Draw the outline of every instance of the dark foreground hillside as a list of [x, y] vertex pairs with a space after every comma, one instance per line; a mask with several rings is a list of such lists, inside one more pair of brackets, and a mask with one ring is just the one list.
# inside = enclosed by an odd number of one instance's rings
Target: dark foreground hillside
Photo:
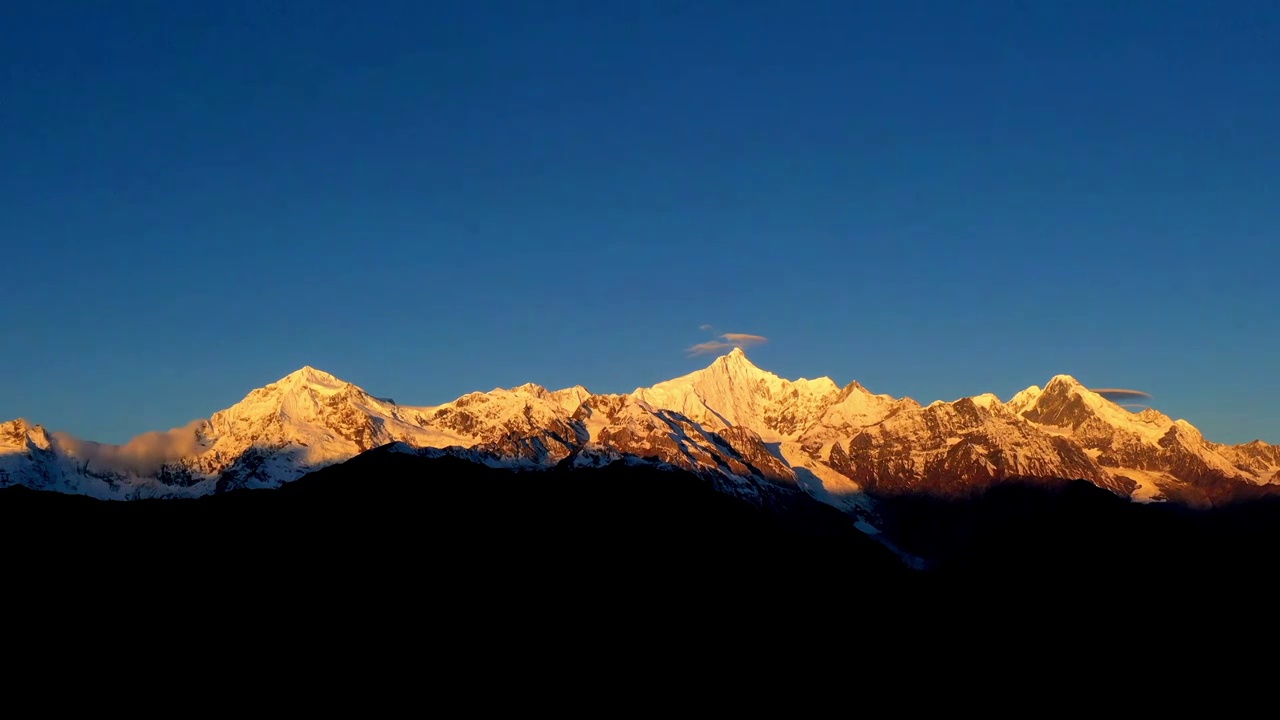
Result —
[[912, 574], [893, 554], [858, 531], [845, 515], [798, 492], [785, 497], [785, 505], [764, 509], [718, 493], [693, 475], [618, 464], [607, 468], [521, 473], [493, 469], [450, 458], [429, 459], [376, 450], [276, 490], [240, 491], [193, 500], [109, 502], [11, 488], [0, 492], [0, 539], [10, 551], [9, 578], [39, 589], [67, 590], [114, 604], [140, 595], [172, 612], [208, 611], [208, 597], [218, 597], [227, 610], [271, 607], [283, 598], [313, 602], [342, 598], [351, 605], [506, 606], [672, 603], [691, 596], [737, 598], [788, 588], [843, 590], [909, 583]]
[[1173, 503], [1137, 504], [1082, 480], [1056, 483], [1002, 484], [965, 499], [901, 495], [880, 500], [884, 527], [903, 549], [929, 560], [929, 581], [940, 588], [1031, 589], [1053, 592], [1058, 597], [1075, 595], [1149, 601], [1153, 592], [1173, 592], [1184, 601], [1209, 595], [1247, 600], [1250, 594], [1271, 586], [1271, 571], [1280, 556], [1280, 499], [1261, 497], [1206, 510]]
[[1021, 613], [1044, 615], [1051, 606], [1123, 619], [1154, 602], [1165, 607], [1197, 607], [1207, 598], [1228, 606], [1263, 595], [1280, 548], [1280, 502], [1255, 501], [1203, 513], [1170, 506], [1139, 506], [1083, 482], [1033, 486], [1001, 485], [972, 498], [943, 500], [906, 496], [882, 499], [882, 523], [899, 547], [927, 560], [929, 571], [910, 571], [897, 556], [855, 529], [847, 516], [802, 494], [782, 492], [763, 508], [716, 492], [695, 476], [642, 466], [513, 473], [450, 458], [428, 459], [379, 449], [276, 490], [240, 491], [194, 500], [111, 502], [11, 488], [0, 491], [0, 541], [5, 549], [5, 609], [56, 606], [87, 617], [161, 617], [173, 622], [204, 618], [325, 617], [401, 623], [414, 618], [428, 628], [486, 626], [555, 628], [632, 625], [673, 617], [698, 626], [727, 620], [774, 630], [813, 623], [870, 632], [866, 618], [898, 617], [913, 627], [951, 625], [955, 617], [990, 617], [1010, 628]]

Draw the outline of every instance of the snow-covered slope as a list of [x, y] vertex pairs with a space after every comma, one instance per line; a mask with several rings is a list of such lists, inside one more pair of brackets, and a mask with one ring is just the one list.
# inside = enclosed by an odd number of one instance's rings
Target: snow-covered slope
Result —
[[1119, 479], [1127, 478], [1141, 486], [1141, 498], [1145, 500], [1163, 500], [1170, 494], [1185, 495], [1198, 486], [1238, 483], [1261, 484], [1271, 481], [1279, 456], [1271, 452], [1272, 447], [1259, 443], [1250, 450], [1248, 446], [1230, 447], [1206, 442], [1200, 432], [1186, 420], [1174, 420], [1151, 408], [1134, 413], [1089, 390], [1071, 376], [1059, 374], [1041, 391], [1034, 387], [1020, 393], [1009, 404], [1025, 419], [1084, 448], [1112, 476]]
[[707, 428], [717, 430], [732, 426], [750, 427], [770, 442], [797, 437], [842, 396], [839, 387], [829, 378], [786, 380], [753, 365], [740, 348], [734, 348], [731, 352], [718, 358], [708, 367], [678, 378], [635, 390], [633, 396], [655, 407], [674, 410]]
[[33, 425], [20, 418], [0, 424], [0, 486], [19, 484], [37, 489], [59, 491], [80, 491], [69, 483], [67, 475], [72, 468], [57, 450], [54, 438], [40, 425]]
[[0, 425], [0, 484], [17, 484], [107, 498], [191, 496], [232, 489], [275, 487], [321, 467], [346, 460], [369, 449], [397, 441], [416, 447], [477, 447], [505, 456], [511, 465], [562, 459], [578, 437], [567, 421], [579, 398], [590, 396], [582, 387], [553, 392], [533, 385], [468, 395], [438, 407], [403, 407], [371, 395], [360, 388], [314, 368], [306, 367], [248, 394], [242, 401], [186, 428], [155, 434], [166, 439], [164, 446], [189, 448], [181, 457], [148, 456], [157, 439], [115, 447], [53, 436], [20, 420]]
[[617, 460], [665, 464], [699, 473], [727, 492], [760, 499], [778, 490], [802, 490], [839, 507], [861, 513], [870, 506], [865, 493], [921, 492], [955, 494], [1011, 479], [1084, 479], [1134, 499], [1214, 503], [1241, 486], [1280, 482], [1280, 447], [1258, 442], [1233, 447], [1207, 442], [1192, 425], [1151, 410], [1132, 413], [1062, 374], [1042, 388], [1032, 386], [1005, 402], [990, 394], [922, 406], [912, 399], [873, 393], [854, 381], [841, 388], [829, 378], [788, 380], [756, 367], [738, 348], [699, 371], [624, 395], [593, 395], [580, 386], [554, 391], [532, 384], [469, 394], [435, 407], [402, 406], [309, 366], [248, 394], [241, 402], [181, 429], [146, 435], [120, 448], [80, 441], [20, 420], [0, 424], [0, 482], [112, 498], [197, 495], [237, 488], [271, 488], [378, 446], [394, 443], [403, 451], [452, 454], [487, 464], [523, 468], [599, 464]]
[[744, 425], [723, 426], [716, 432], [680, 412], [657, 407], [633, 394], [629, 395], [597, 395], [586, 400], [575, 413], [574, 418], [586, 432], [587, 440], [573, 456], [573, 465], [601, 465], [626, 457], [633, 457], [682, 468], [711, 479], [722, 490], [738, 495], [757, 498], [764, 488], [780, 486], [795, 487], [796, 473], [772, 452], [754, 430]]
[[1012, 478], [1083, 479], [1124, 494], [1133, 488], [1110, 477], [1081, 446], [1044, 431], [1010, 411], [1000, 402], [982, 396], [948, 403], [938, 402], [925, 407], [910, 407], [856, 433], [847, 443], [834, 445], [828, 455], [828, 464], [872, 491], [892, 493], [925, 491], [948, 496], [961, 495]]

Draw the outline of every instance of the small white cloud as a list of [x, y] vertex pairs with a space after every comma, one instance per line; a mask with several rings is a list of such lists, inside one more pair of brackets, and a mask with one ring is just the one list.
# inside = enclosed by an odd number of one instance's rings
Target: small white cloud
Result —
[[737, 347], [744, 348], [769, 342], [765, 336], [743, 333], [726, 333], [719, 335], [719, 339], [696, 344], [687, 349], [690, 355], [701, 355], [719, 352]]

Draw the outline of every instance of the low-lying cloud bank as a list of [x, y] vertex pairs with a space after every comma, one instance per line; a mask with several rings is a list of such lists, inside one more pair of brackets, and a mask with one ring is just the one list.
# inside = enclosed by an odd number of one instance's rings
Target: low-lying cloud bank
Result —
[[162, 466], [198, 452], [201, 448], [198, 432], [208, 421], [196, 420], [181, 427], [165, 431], [155, 431], [142, 434], [121, 445], [104, 444], [80, 439], [63, 432], [51, 433], [61, 448], [73, 457], [86, 461], [89, 469], [106, 470], [137, 475], [151, 475], [159, 471]]

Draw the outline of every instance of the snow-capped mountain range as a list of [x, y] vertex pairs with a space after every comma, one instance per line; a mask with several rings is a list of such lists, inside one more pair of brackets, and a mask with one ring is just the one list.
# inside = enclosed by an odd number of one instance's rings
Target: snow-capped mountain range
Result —
[[669, 465], [696, 472], [725, 492], [756, 499], [776, 489], [802, 490], [829, 504], [855, 511], [867, 507], [867, 495], [921, 492], [953, 496], [1009, 479], [1084, 479], [1133, 500], [1210, 504], [1280, 484], [1280, 447], [1259, 442], [1231, 446], [1209, 442], [1190, 424], [1149, 409], [1133, 413], [1089, 390], [1067, 374], [1053, 377], [1044, 389], [1032, 386], [1005, 402], [990, 394], [924, 406], [911, 399], [874, 394], [855, 382], [841, 388], [829, 378], [786, 380], [755, 366], [736, 348], [702, 370], [626, 394], [593, 394], [581, 386], [554, 391], [532, 384], [469, 394], [433, 408], [402, 406], [309, 366], [248, 394], [241, 402], [180, 430], [145, 435], [123, 446], [100, 445], [49, 432], [22, 419], [0, 423], [0, 483], [113, 499], [197, 496], [238, 488], [272, 488], [376, 447], [428, 455], [454, 455], [493, 466], [532, 469], [558, 465], [588, 466], [620, 461]]

